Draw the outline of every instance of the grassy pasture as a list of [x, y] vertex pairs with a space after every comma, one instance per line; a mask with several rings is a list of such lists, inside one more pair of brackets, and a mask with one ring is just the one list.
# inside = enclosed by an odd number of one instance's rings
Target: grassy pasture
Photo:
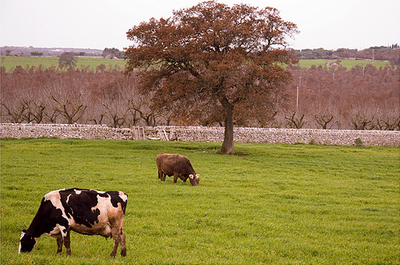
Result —
[[[41, 139], [1, 139], [0, 143], [1, 157], [1, 264], [250, 264], [400, 264], [399, 225], [400, 221], [399, 188], [399, 149], [390, 147], [359, 147], [264, 144], [236, 144], [236, 151], [247, 156], [230, 156], [218, 154], [221, 143], [129, 141], [104, 141]], [[62, 255], [56, 255], [56, 241], [47, 235], [41, 236], [33, 253], [17, 255], [20, 232], [28, 227], [37, 211], [42, 196], [51, 190], [74, 187], [90, 188], [100, 190], [122, 190], [129, 195], [124, 227], [127, 238], [127, 257], [123, 258], [119, 255], [114, 259], [108, 258], [112, 248], [112, 240], [106, 240], [99, 236], [85, 236], [71, 232], [72, 257], [66, 258], [64, 248]], [[172, 184], [172, 177], [163, 182], [158, 180], [155, 158], [159, 152], [180, 153], [188, 156], [201, 179], [198, 188], [178, 180], [177, 184]]]
[[[33, 66], [37, 67], [41, 64], [44, 69], [48, 69], [53, 66], [58, 68], [59, 62], [58, 64], [59, 58], [57, 57], [14, 57], [8, 56], [6, 57], [2, 57], [2, 61], [1, 66], [4, 66], [6, 70], [6, 73], [15, 69], [16, 66], [20, 66], [24, 68], [24, 69], [28, 69]], [[125, 70], [125, 60], [121, 59], [114, 59], [96, 58], [82, 57], [78, 57], [76, 67], [79, 69], [85, 69], [87, 66], [89, 71], [96, 71], [96, 67], [103, 63], [108, 69], [115, 69], [116, 67], [120, 70]]]
[[[21, 66], [26, 69], [32, 66], [36, 66], [42, 65], [44, 69], [48, 69], [53, 66], [58, 67], [58, 57], [1, 57], [5, 59], [2, 61], [1, 66], [4, 66], [7, 72], [14, 70], [17, 65]], [[79, 57], [77, 63], [77, 68], [82, 69], [89, 67], [88, 70], [95, 71], [98, 65], [103, 64], [109, 69], [115, 69], [116, 67], [121, 70], [125, 70], [125, 60], [121, 59], [111, 59], [97, 58]], [[357, 65], [365, 66], [371, 64], [376, 67], [385, 67], [389, 62], [382, 62], [374, 61], [376, 62], [357, 60], [342, 60], [341, 65], [349, 69]], [[299, 66], [303, 68], [309, 68], [313, 65], [318, 66], [325, 66], [326, 62], [332, 60], [318, 59], [313, 60], [299, 60]]]
[[[371, 62], [373, 61], [357, 60], [341, 60], [341, 61], [340, 65], [346, 67], [348, 71], [349, 70], [355, 66], [358, 65], [364, 67], [369, 64], [370, 64], [378, 68], [380, 67], [384, 67], [390, 63], [382, 61], [377, 61]], [[325, 66], [327, 62], [332, 61], [336, 61], [332, 59], [331, 60], [319, 59], [314, 59], [312, 60], [299, 60], [299, 66], [302, 68], [309, 68], [313, 65], [317, 66]]]

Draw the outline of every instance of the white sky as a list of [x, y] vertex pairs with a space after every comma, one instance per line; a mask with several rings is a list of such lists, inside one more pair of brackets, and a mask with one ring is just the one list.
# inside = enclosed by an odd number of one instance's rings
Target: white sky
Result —
[[[94, 48], [101, 49], [114, 47], [121, 50], [132, 43], [126, 39], [126, 31], [143, 21], [147, 21], [152, 17], [159, 18], [172, 16], [172, 11], [196, 5], [201, 0], [49, 0], [0, 0], [0, 46], [23, 46], [77, 48]], [[327, 49], [348, 48], [364, 49], [373, 46], [385, 46], [397, 43], [400, 44], [400, 0], [394, 0], [278, 0], [219, 0], [219, 2], [230, 5], [238, 3], [244, 3], [260, 7], [271, 6], [280, 10], [283, 19], [297, 24], [300, 34], [289, 40], [291, 47], [296, 49], [313, 48], [323, 48]]]

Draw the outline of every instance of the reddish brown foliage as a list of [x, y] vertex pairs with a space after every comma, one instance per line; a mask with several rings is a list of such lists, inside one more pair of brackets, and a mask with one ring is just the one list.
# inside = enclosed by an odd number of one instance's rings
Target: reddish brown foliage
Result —
[[177, 118], [202, 119], [207, 122], [216, 118], [220, 123], [223, 118], [225, 126], [225, 137], [221, 152], [226, 153], [233, 153], [233, 122], [235, 118], [243, 121], [257, 113], [270, 113], [276, 102], [275, 92], [289, 79], [289, 73], [281, 64], [292, 64], [295, 60], [291, 53], [284, 49], [286, 44], [285, 38], [297, 32], [296, 25], [282, 20], [277, 10], [273, 8], [260, 9], [243, 4], [231, 6], [208, 0], [191, 8], [175, 11], [171, 18], [157, 20], [153, 18], [148, 22], [143, 22], [127, 32], [128, 39], [134, 41], [133, 45], [127, 49], [126, 54], [128, 61], [128, 73], [140, 68], [141, 93], [153, 93], [152, 105], [167, 111], [173, 111]]

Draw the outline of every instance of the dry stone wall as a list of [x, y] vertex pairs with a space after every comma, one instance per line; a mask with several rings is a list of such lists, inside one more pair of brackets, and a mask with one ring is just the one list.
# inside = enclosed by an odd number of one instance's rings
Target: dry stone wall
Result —
[[74, 138], [79, 139], [88, 139], [92, 140], [103, 139], [126, 140], [133, 140], [133, 130], [126, 128], [113, 128], [103, 125], [90, 125], [72, 124], [74, 125], [66, 124], [4, 124], [0, 124], [0, 138], [38, 138], [45, 137], [49, 138], [53, 137], [57, 138], [66, 139]]
[[[219, 142], [223, 142], [224, 128], [220, 127], [213, 127], [191, 126], [187, 127], [175, 126], [142, 127], [126, 128], [113, 128], [103, 125], [89, 125], [75, 124], [71, 125], [61, 124], [14, 124], [4, 123], [0, 125], [0, 138], [29, 138], [52, 137], [64, 139], [70, 138], [87, 139], [141, 140], [149, 139], [153, 140]], [[310, 129], [288, 129], [266, 128], [242, 128], [238, 127], [234, 129], [234, 142], [241, 142], [268, 143], [278, 143], [293, 144], [295, 143], [335, 145], [353, 145], [360, 140], [365, 146], [400, 146], [400, 131], [387, 131], [367, 130], [363, 131], [353, 130], [332, 130]]]

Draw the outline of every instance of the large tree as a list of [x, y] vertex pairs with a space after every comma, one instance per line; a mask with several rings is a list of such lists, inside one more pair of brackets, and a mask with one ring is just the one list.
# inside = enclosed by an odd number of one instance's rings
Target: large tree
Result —
[[59, 58], [59, 66], [60, 68], [69, 67], [68, 69], [73, 69], [76, 65], [78, 59], [76, 58], [74, 53], [72, 52], [65, 52], [61, 54]]
[[240, 112], [240, 119], [257, 114], [257, 110], [268, 111], [275, 100], [276, 92], [291, 77], [286, 67], [296, 60], [287, 48], [286, 38], [297, 32], [296, 24], [282, 20], [277, 9], [268, 7], [262, 9], [244, 4], [235, 5], [231, 7], [215, 1], [206, 1], [190, 8], [174, 11], [172, 17], [158, 20], [153, 18], [134, 27], [127, 32], [127, 38], [135, 43], [126, 50], [127, 72], [137, 71], [141, 81], [142, 92], [151, 95], [153, 107], [172, 111], [181, 118], [208, 116], [216, 117], [223, 114], [225, 130], [224, 141], [221, 149], [221, 153], [234, 153], [233, 134], [234, 117]]

